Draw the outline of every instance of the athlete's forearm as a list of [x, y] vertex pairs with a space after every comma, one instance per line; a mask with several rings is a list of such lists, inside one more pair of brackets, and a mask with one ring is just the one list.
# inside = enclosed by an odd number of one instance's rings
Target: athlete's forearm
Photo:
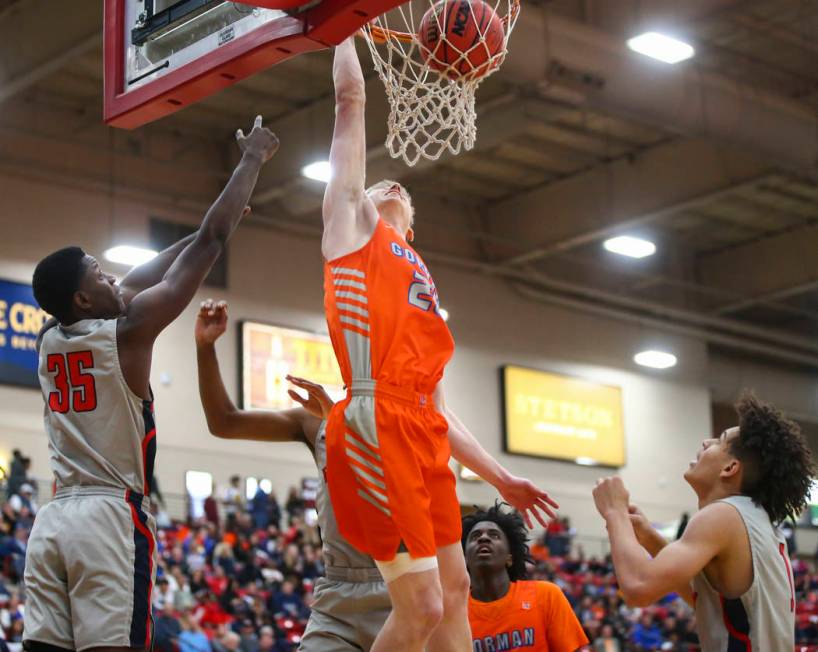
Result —
[[446, 410], [444, 415], [449, 424], [449, 439], [452, 455], [459, 463], [468, 468], [489, 483], [499, 489], [505, 486], [510, 476], [509, 472], [490, 455], [468, 429], [451, 410]]
[[644, 606], [653, 601], [648, 580], [647, 566], [651, 563], [649, 557], [645, 554], [645, 550], [637, 539], [627, 512], [623, 511], [613, 511], [605, 515], [611, 549], [611, 553], [615, 573], [619, 587], [628, 603], [639, 606]]
[[230, 417], [236, 413], [236, 409], [227, 392], [222, 379], [214, 344], [197, 343], [197, 357], [200, 397], [210, 432], [214, 434], [224, 434], [227, 430]]
[[159, 283], [178, 256], [196, 237], [198, 232], [194, 232], [159, 253], [153, 260], [133, 268], [122, 280], [121, 285], [124, 292], [130, 296], [126, 298], [126, 301], [145, 289]]
[[364, 79], [359, 59], [355, 48], [354, 37], [349, 37], [336, 47], [333, 65], [333, 77], [336, 99], [336, 103], [345, 101], [349, 99], [358, 100], [363, 100], [364, 88]]

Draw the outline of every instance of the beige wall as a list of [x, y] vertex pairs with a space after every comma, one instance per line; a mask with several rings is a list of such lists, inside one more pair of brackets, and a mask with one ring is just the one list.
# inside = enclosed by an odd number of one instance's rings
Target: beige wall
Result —
[[[531, 303], [515, 295], [507, 285], [489, 277], [478, 277], [435, 265], [435, 277], [459, 348], [445, 378], [448, 401], [487, 449], [515, 474], [527, 476], [553, 493], [581, 532], [597, 536], [604, 533], [589, 496], [594, 481], [603, 471], [562, 463], [501, 454], [499, 366], [512, 363], [571, 373], [623, 387], [628, 465], [621, 471], [636, 501], [642, 504], [653, 519], [668, 521], [696, 505], [680, 475], [710, 427], [707, 349], [700, 342], [569, 311]], [[226, 442], [208, 436], [198, 399], [192, 328], [195, 310], [192, 306], [158, 339], [152, 373], [159, 432], [158, 478], [165, 493], [182, 493], [185, 469], [210, 470], [221, 484], [233, 473], [271, 477], [279, 493], [301, 478], [317, 474], [308, 454], [301, 446]], [[197, 215], [141, 201], [0, 176], [0, 277], [28, 281], [35, 260], [60, 246], [75, 242], [96, 255], [115, 242], [146, 242], [148, 215], [187, 221], [198, 219]], [[210, 296], [229, 299], [232, 319], [248, 318], [318, 331], [326, 330], [321, 309], [321, 261], [318, 241], [245, 225], [237, 233], [230, 247], [229, 292], [202, 291], [199, 298]], [[41, 425], [41, 397], [34, 391], [0, 386], [0, 453], [18, 445], [33, 457], [36, 477], [48, 476], [46, 441]], [[646, 372], [632, 365], [631, 356], [647, 343], [668, 345], [679, 354], [680, 366], [668, 372]], [[220, 356], [229, 391], [235, 396], [237, 388], [237, 339], [234, 328], [220, 344]], [[460, 496], [464, 503], [492, 501], [494, 494], [486, 485], [460, 482]], [[419, 232], [430, 216], [419, 215]], [[159, 380], [166, 373], [167, 385]]]

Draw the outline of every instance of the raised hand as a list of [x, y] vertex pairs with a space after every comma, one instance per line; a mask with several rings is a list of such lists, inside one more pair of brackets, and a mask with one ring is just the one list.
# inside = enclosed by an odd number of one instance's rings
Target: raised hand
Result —
[[560, 506], [550, 496], [527, 479], [511, 476], [509, 480], [497, 488], [504, 500], [522, 515], [529, 530], [533, 528], [532, 515], [542, 527], [547, 527], [547, 519], [556, 517], [555, 510]]
[[621, 478], [617, 476], [599, 479], [593, 491], [593, 497], [597, 508], [600, 514], [603, 518], [607, 518], [611, 512], [628, 512], [629, 502], [629, 494]]
[[292, 389], [288, 390], [289, 396], [303, 406], [305, 410], [314, 416], [323, 420], [328, 418], [334, 403], [322, 386], [311, 382], [301, 378], [289, 375], [285, 378], [291, 383], [307, 392], [306, 398], [301, 396], [299, 393]]
[[216, 303], [211, 299], [202, 302], [200, 308], [196, 321], [194, 334], [197, 344], [212, 344], [226, 331], [228, 320], [228, 304], [224, 301], [220, 301]]
[[267, 128], [262, 125], [262, 116], [258, 115], [255, 119], [253, 127], [249, 135], [245, 136], [243, 129], [238, 129], [236, 133], [236, 139], [242, 153], [246, 152], [258, 156], [263, 163], [271, 159], [278, 149], [279, 145], [279, 141], [276, 135]]

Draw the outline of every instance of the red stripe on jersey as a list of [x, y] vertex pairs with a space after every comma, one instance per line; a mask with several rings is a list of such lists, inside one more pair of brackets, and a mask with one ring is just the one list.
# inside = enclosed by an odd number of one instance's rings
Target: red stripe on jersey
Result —
[[[149, 545], [149, 576], [153, 577], [153, 558], [155, 543], [151, 532], [144, 526], [139, 518], [136, 508], [130, 500], [129, 505], [131, 510], [133, 523], [142, 535], [146, 537]], [[149, 606], [148, 611], [148, 615], [146, 621], [146, 641], [151, 642], [151, 608]], [[150, 581], [148, 591], [148, 606], [152, 604], [152, 593], [153, 583]]]
[[152, 428], [143, 439], [142, 446], [143, 470], [143, 485], [144, 487], [143, 492], [145, 495], [149, 495], [149, 485], [151, 478], [147, 478], [148, 467], [147, 463], [148, 447], [149, 443], [156, 437], [156, 428]]
[[791, 612], [795, 612], [795, 599], [792, 572], [789, 559], [785, 547], [785, 543], [779, 543], [779, 552], [786, 566], [787, 576], [791, 592], [791, 602], [790, 606]]

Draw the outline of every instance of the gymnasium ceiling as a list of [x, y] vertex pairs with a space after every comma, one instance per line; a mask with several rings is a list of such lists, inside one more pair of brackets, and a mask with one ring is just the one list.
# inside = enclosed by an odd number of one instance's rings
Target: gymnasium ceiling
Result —
[[[363, 47], [358, 47], [368, 79], [368, 176], [399, 178], [412, 192], [417, 208], [418, 248], [429, 261], [502, 278], [527, 298], [702, 336], [717, 346], [818, 367], [818, 144], [818, 3], [805, 0], [525, 0], [507, 62], [478, 92], [478, 141], [472, 152], [409, 169], [389, 159], [383, 148], [386, 109], [382, 88]], [[223, 93], [133, 133], [113, 130], [102, 125], [101, 0], [73, 0], [70, 13], [59, 0], [0, 0], [0, 171], [139, 197], [149, 193], [170, 205], [201, 207], [213, 199], [235, 163], [234, 131], [260, 112], [281, 138], [281, 151], [263, 173], [253, 203], [255, 224], [314, 235], [319, 232], [322, 185], [300, 176], [301, 165], [326, 157], [332, 128], [331, 52], [304, 55], [244, 81]], [[692, 43], [698, 52], [692, 60], [672, 67], [627, 51], [624, 40], [649, 28], [669, 29]], [[602, 250], [602, 241], [618, 234], [646, 236], [658, 245], [657, 255], [641, 260], [625, 259]], [[61, 20], [48, 25], [42, 18], [59, 3]]]

